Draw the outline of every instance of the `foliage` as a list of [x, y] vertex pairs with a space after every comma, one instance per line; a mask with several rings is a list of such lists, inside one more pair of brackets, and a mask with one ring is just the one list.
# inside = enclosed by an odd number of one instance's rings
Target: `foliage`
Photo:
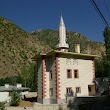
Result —
[[4, 78], [1, 78], [0, 81], [0, 86], [4, 86], [5, 84], [16, 85], [18, 83], [22, 83], [23, 81], [23, 80], [20, 75], [16, 76], [12, 76]]
[[21, 76], [24, 81], [23, 83], [25, 86], [26, 87], [30, 87], [31, 89], [31, 91], [35, 91], [37, 86], [36, 85], [35, 81], [36, 83], [36, 77], [35, 64], [33, 63], [31, 63], [29, 67], [26, 67], [21, 70]]
[[12, 22], [0, 16], [0, 78], [3, 78], [9, 76], [16, 76], [21, 73], [21, 68], [28, 67], [32, 61], [31, 58], [35, 56], [35, 54], [39, 53], [40, 52], [46, 52], [50, 50], [49, 46], [44, 43], [31, 35], [31, 34], [25, 31], [18, 26]]
[[107, 26], [104, 31], [104, 35], [103, 33], [104, 37], [105, 45], [106, 50], [106, 54], [107, 60], [109, 60], [110, 62], [110, 30]]
[[6, 110], [4, 105], [5, 103], [4, 102], [0, 102], [0, 110]]
[[[74, 47], [76, 43], [80, 44], [81, 46], [81, 52], [83, 53], [96, 54], [101, 55], [101, 53], [104, 53], [104, 48], [102, 47], [104, 47], [103, 43], [97, 42], [92, 41], [88, 39], [84, 36], [77, 32], [71, 31], [67, 31], [67, 42], [69, 45], [69, 51], [73, 51], [74, 53]], [[41, 41], [45, 42], [45, 44], [49, 45], [52, 49], [56, 49], [57, 46], [59, 41], [58, 32], [57, 30], [45, 29], [47, 30], [40, 30], [32, 32], [31, 35], [33, 35], [36, 39], [37, 37], [39, 41]], [[98, 48], [101, 47], [101, 49]]]
[[96, 76], [99, 77], [105, 77], [110, 76], [110, 30], [107, 26], [104, 30], [103, 36], [104, 34], [105, 47], [106, 51], [106, 55], [105, 55], [100, 59], [96, 60]]
[[110, 76], [110, 28], [106, 27], [104, 30], [104, 35], [103, 33], [104, 37], [105, 44], [106, 52], [106, 56], [105, 60], [104, 65], [105, 68], [107, 73], [108, 73], [108, 76]]
[[18, 93], [15, 91], [11, 93], [11, 98], [10, 105], [13, 106], [18, 106], [20, 101], [20, 97], [19, 93]]
[[18, 74], [18, 76], [12, 76], [4, 78], [1, 78], [0, 81], [0, 86], [4, 86], [6, 84], [12, 85], [16, 85], [17, 83], [21, 83], [23, 86], [31, 88], [30, 89], [30, 91], [36, 91], [37, 87], [37, 84], [34, 82], [37, 82], [37, 75], [35, 63], [31, 63], [30, 66], [26, 67], [22, 69], [21, 74]]
[[[96, 77], [105, 77], [109, 76], [109, 71], [108, 73], [109, 70], [107, 62], [108, 64], [108, 62], [104, 56], [103, 58], [101, 58], [95, 61], [96, 75]], [[108, 69], [107, 70], [107, 68], [108, 68]]]

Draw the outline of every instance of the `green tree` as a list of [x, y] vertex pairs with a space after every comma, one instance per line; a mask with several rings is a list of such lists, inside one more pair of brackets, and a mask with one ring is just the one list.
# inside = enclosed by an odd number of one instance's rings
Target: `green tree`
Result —
[[104, 30], [103, 36], [104, 35], [105, 46], [106, 50], [106, 54], [107, 60], [109, 60], [110, 62], [110, 30], [107, 26]]
[[18, 106], [20, 101], [20, 94], [15, 91], [11, 93], [11, 98], [10, 105], [13, 106]]
[[95, 65], [96, 73], [96, 77], [104, 77], [109, 76], [108, 71], [107, 62], [106, 57], [102, 57], [104, 58], [101, 58], [95, 61]]
[[37, 75], [36, 77], [35, 66], [35, 64], [33, 63], [31, 63], [30, 66], [27, 67], [22, 69], [21, 72], [21, 77], [23, 78], [25, 85], [24, 83], [25, 87], [31, 87], [29, 88], [33, 91], [35, 91], [37, 86], [36, 85], [37, 82], [36, 81], [37, 77], [36, 79]]
[[106, 27], [104, 30], [104, 34], [103, 32], [105, 44], [106, 52], [106, 58], [104, 63], [104, 67], [106, 71], [104, 71], [108, 73], [108, 76], [110, 76], [110, 28]]
[[103, 55], [103, 57], [97, 60], [96, 61], [96, 77], [103, 77], [110, 76], [110, 30], [107, 26], [104, 30], [103, 34], [105, 43], [106, 55]]

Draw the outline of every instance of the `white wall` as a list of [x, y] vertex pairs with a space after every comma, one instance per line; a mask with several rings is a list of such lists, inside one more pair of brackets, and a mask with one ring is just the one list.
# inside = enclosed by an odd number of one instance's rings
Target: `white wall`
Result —
[[25, 91], [20, 93], [23, 97], [23, 95], [27, 95], [29, 92], [28, 91]]
[[[45, 82], [46, 86], [46, 98], [56, 99], [56, 74], [55, 61], [55, 56], [52, 56], [48, 58], [48, 61], [46, 65], [46, 73], [45, 71], [46, 79], [46, 84]], [[53, 88], [53, 96], [50, 96], [50, 88]], [[50, 69], [52, 72], [52, 80], [50, 80]]]
[[[88, 93], [88, 85], [91, 84], [92, 84], [93, 77], [94, 73], [93, 66], [93, 61], [91, 60], [77, 59], [76, 63], [73, 63], [74, 61], [72, 57], [70, 63], [66, 64], [66, 58], [61, 57], [59, 58], [60, 62], [60, 87], [61, 99], [65, 99], [66, 89], [66, 87], [72, 87], [72, 89], [74, 92], [75, 94], [76, 90], [76, 87], [81, 87], [81, 93], [78, 93], [77, 96], [86, 96], [90, 95]], [[72, 78], [67, 78], [67, 69], [71, 69], [72, 71]], [[79, 78], [74, 78], [74, 69], [78, 69], [79, 73]]]
[[9, 101], [10, 97], [9, 96], [9, 92], [0, 92], [0, 102]]

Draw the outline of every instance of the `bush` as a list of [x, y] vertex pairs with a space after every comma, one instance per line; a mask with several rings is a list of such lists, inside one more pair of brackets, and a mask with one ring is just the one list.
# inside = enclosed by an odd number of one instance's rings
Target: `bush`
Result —
[[20, 101], [20, 97], [19, 93], [18, 93], [15, 91], [11, 93], [11, 98], [10, 105], [13, 106], [18, 106]]
[[4, 102], [0, 102], [0, 110], [6, 110], [4, 105], [5, 103]]

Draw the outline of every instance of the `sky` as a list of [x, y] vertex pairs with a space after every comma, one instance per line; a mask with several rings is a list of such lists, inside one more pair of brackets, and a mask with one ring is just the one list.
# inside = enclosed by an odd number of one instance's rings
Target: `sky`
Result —
[[[106, 25], [104, 23], [98, 14], [95, 10], [90, 1], [91, 0], [0, 0], [0, 16], [4, 17], [13, 22], [23, 29], [24, 30], [28, 32], [30, 32], [41, 29], [53, 29], [58, 30], [60, 20], [61, 12], [65, 23], [65, 25], [67, 30], [79, 32], [81, 34], [85, 36], [91, 40], [96, 41], [102, 42], [104, 41], [103, 34], [104, 29]], [[107, 10], [104, 3], [104, 0], [95, 0], [96, 3], [106, 19], [109, 25], [110, 25], [110, 18], [108, 15]], [[110, 14], [110, 0], [105, 0], [108, 8]]]

